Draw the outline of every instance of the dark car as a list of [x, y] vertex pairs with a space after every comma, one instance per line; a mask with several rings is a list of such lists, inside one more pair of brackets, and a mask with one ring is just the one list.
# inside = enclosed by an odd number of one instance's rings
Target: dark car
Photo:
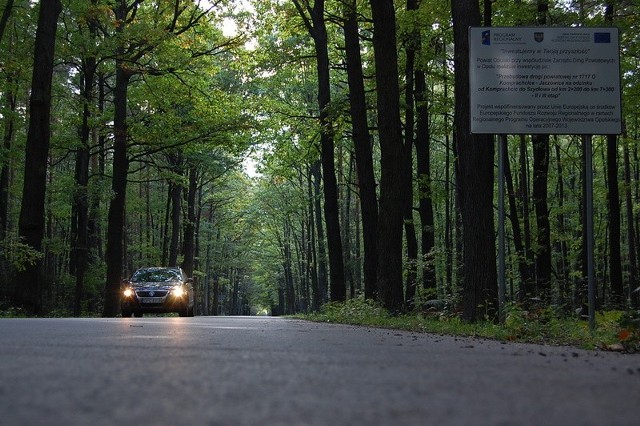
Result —
[[184, 271], [178, 267], [145, 267], [137, 270], [130, 279], [122, 281], [121, 306], [122, 317], [131, 317], [132, 313], [135, 317], [140, 317], [145, 313], [167, 313], [176, 312], [181, 316], [193, 316], [195, 299], [192, 279], [187, 277]]

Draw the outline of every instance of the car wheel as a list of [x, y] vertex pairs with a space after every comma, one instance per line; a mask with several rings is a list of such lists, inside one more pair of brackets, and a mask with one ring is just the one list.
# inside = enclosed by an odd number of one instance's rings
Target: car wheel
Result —
[[129, 310], [122, 310], [122, 312], [121, 313], [123, 318], [131, 317], [132, 316], [132, 312]]
[[143, 316], [143, 313], [141, 312], [136, 311], [135, 313], [134, 311], [134, 316], [137, 318], [139, 318]]

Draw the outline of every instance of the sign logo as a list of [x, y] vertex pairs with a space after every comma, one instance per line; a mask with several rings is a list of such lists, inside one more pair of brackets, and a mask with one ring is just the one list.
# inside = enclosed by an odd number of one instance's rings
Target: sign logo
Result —
[[544, 39], [544, 33], [542, 32], [534, 32], [534, 40], [539, 43], [543, 41]]
[[490, 29], [482, 32], [482, 44], [485, 45], [491, 45]]
[[598, 32], [594, 33], [594, 43], [611, 43], [611, 34], [608, 32]]

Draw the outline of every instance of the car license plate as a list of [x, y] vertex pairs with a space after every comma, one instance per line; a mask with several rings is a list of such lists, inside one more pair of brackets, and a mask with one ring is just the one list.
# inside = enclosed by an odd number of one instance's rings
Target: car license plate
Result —
[[141, 303], [149, 304], [153, 304], [162, 303], [164, 299], [163, 297], [143, 297], [145, 298], [141, 298]]

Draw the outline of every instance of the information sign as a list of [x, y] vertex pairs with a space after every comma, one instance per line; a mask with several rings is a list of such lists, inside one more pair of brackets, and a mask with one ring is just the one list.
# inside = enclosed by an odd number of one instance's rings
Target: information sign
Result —
[[622, 129], [619, 59], [619, 37], [617, 28], [563, 28], [541, 27], [534, 28], [474, 27], [469, 29], [471, 126], [471, 133], [510, 134], [620, 134]]

